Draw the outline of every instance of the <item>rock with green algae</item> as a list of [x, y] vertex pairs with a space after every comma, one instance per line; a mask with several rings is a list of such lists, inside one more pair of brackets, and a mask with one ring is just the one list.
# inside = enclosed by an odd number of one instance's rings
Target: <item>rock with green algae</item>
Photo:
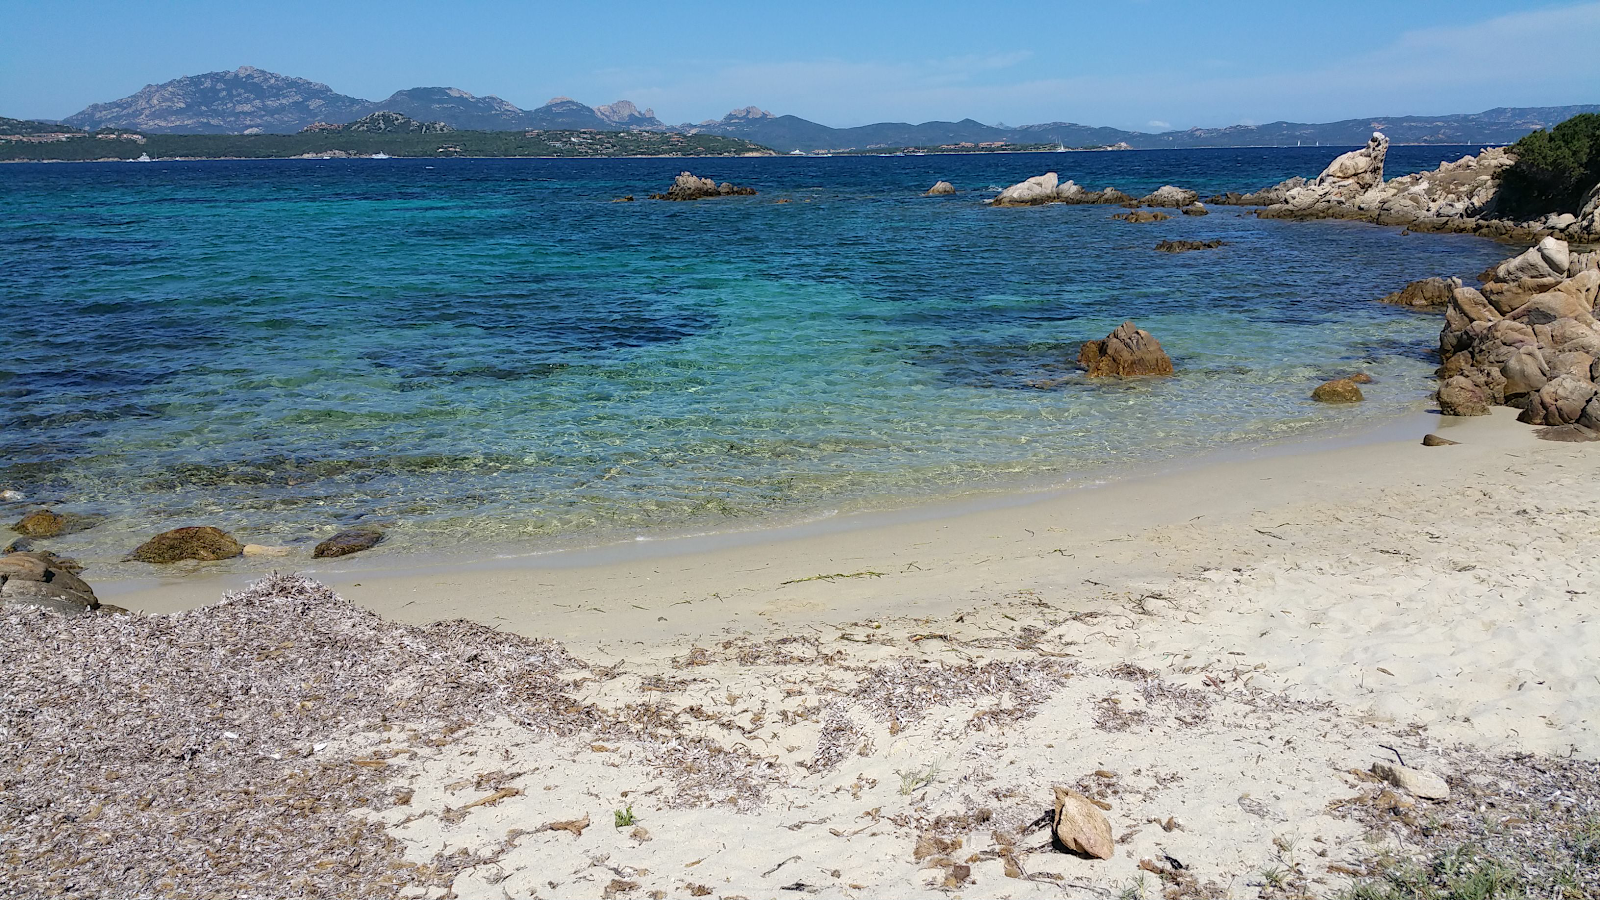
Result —
[[46, 508], [40, 508], [27, 513], [13, 526], [13, 530], [26, 536], [40, 538], [56, 537], [66, 532], [68, 524], [66, 517]]
[[162, 564], [186, 560], [215, 561], [241, 556], [244, 547], [229, 534], [211, 526], [190, 526], [163, 532], [136, 548], [130, 556], [133, 560], [151, 563]]
[[1312, 393], [1312, 399], [1320, 402], [1337, 403], [1359, 402], [1364, 400], [1364, 396], [1354, 381], [1348, 378], [1330, 381], [1318, 386]]

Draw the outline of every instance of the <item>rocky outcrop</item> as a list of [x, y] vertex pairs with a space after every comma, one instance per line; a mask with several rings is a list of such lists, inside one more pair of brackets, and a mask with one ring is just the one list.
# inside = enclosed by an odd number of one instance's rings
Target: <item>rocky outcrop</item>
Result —
[[214, 527], [206, 526], [194, 526], [175, 529], [161, 533], [138, 547], [129, 555], [132, 560], [158, 564], [170, 563], [185, 560], [215, 561], [241, 556], [244, 547], [230, 535]]
[[318, 544], [313, 551], [313, 558], [335, 558], [369, 549], [381, 542], [383, 535], [380, 530], [371, 527], [346, 530]]
[[1453, 296], [1454, 290], [1461, 287], [1463, 282], [1458, 278], [1431, 277], [1410, 283], [1400, 290], [1380, 298], [1380, 302], [1417, 309], [1443, 309]]
[[103, 607], [89, 585], [76, 575], [70, 562], [46, 551], [13, 553], [0, 558], [0, 608], [25, 607], [44, 609], [68, 615], [78, 615], [99, 610]]
[[1197, 201], [1179, 210], [1185, 215], [1190, 216], [1202, 216], [1209, 215], [1209, 209]]
[[46, 508], [40, 508], [25, 514], [11, 529], [27, 537], [47, 538], [59, 536], [67, 531], [68, 521], [66, 517]]
[[1167, 184], [1137, 201], [1145, 206], [1172, 208], [1182, 208], [1190, 206], [1198, 201], [1198, 194], [1194, 191]]
[[996, 206], [1031, 206], [1057, 203], [1080, 205], [1114, 205], [1135, 202], [1130, 196], [1114, 188], [1107, 188], [1097, 191], [1088, 190], [1071, 180], [1060, 182], [1056, 173], [1048, 172], [1043, 175], [1033, 177], [1004, 189], [989, 203]]
[[726, 182], [719, 184], [708, 178], [697, 177], [688, 172], [681, 172], [666, 193], [651, 194], [650, 198], [655, 200], [686, 201], [725, 196], [745, 196], [758, 194], [756, 189], [739, 186]]
[[1159, 252], [1180, 253], [1217, 248], [1225, 245], [1225, 241], [1217, 240], [1196, 241], [1188, 240], [1165, 240], [1158, 242], [1154, 249]]
[[937, 181], [926, 193], [927, 196], [948, 195], [955, 194], [956, 190], [953, 184], [947, 181]]
[[1172, 218], [1167, 214], [1157, 211], [1135, 209], [1124, 213], [1116, 214], [1111, 218], [1131, 223], [1148, 223], [1166, 220]]
[[1119, 326], [1106, 339], [1086, 342], [1081, 349], [1078, 361], [1090, 377], [1118, 376], [1129, 377], [1173, 374], [1173, 362], [1155, 338], [1129, 321]]
[[1600, 253], [1573, 253], [1565, 242], [1549, 238], [1494, 268], [1481, 289], [1455, 287], [1445, 310], [1446, 324], [1440, 335], [1441, 385], [1437, 394], [1442, 412], [1448, 415], [1483, 415], [1491, 406], [1506, 405], [1523, 409], [1520, 420], [1534, 425], [1557, 426], [1578, 424], [1590, 429], [1600, 428], [1600, 387], [1600, 323], [1593, 314], [1600, 295]]
[[1382, 174], [1388, 141], [1378, 132], [1366, 148], [1341, 155], [1313, 181], [1296, 178], [1251, 194], [1231, 193], [1210, 198], [1216, 204], [1265, 206], [1257, 214], [1266, 218], [1305, 219], [1340, 218], [1403, 226], [1414, 231], [1474, 233], [1505, 240], [1535, 240], [1547, 234], [1574, 240], [1600, 240], [1600, 185], [1591, 193], [1578, 213], [1550, 214], [1535, 220], [1521, 221], [1501, 216], [1498, 203], [1501, 175], [1517, 161], [1507, 148], [1490, 148], [1430, 170], [1383, 181]]

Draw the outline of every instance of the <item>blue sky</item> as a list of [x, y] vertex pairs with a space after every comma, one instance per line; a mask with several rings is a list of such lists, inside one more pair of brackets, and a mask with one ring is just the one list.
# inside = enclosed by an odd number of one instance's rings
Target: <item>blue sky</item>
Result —
[[0, 116], [57, 118], [177, 76], [249, 65], [320, 81], [343, 93], [374, 100], [412, 86], [453, 86], [532, 107], [563, 94], [593, 105], [628, 98], [673, 123], [719, 117], [732, 108], [751, 104], [840, 127], [881, 121], [973, 118], [1010, 124], [1061, 120], [1142, 129], [1479, 111], [1488, 107], [1600, 103], [1600, 2], [1511, 2], [1507, 0], [1340, 0], [1326, 3], [1109, 0], [1098, 2], [749, 2], [377, 3], [283, 0], [263, 3], [0, 1]]

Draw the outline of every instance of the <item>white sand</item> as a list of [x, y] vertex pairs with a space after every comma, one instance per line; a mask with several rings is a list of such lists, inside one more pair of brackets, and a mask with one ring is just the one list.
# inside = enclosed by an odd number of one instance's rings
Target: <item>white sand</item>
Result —
[[[1227, 896], [1254, 896], [1284, 871], [1321, 896], [1349, 882], [1341, 868], [1371, 856], [1378, 836], [1327, 806], [1363, 789], [1350, 771], [1399, 749], [1410, 763], [1470, 782], [1470, 759], [1519, 751], [1600, 757], [1600, 516], [1596, 447], [1536, 441], [1509, 409], [1490, 417], [1434, 423], [1461, 446], [1424, 449], [1415, 439], [1217, 465], [956, 516], [593, 566], [507, 564], [383, 576], [369, 568], [315, 573], [347, 597], [408, 622], [460, 616], [561, 641], [594, 664], [620, 664], [582, 687], [589, 702], [690, 722], [690, 733], [768, 760], [751, 778], [763, 794], [730, 799], [703, 785], [699, 806], [681, 768], [665, 769], [662, 743], [548, 739], [506, 722], [479, 726], [439, 749], [392, 739], [418, 752], [398, 769], [416, 792], [410, 805], [381, 813], [421, 862], [456, 849], [494, 857], [456, 880], [461, 897], [691, 896], [781, 896], [890, 897], [932, 893], [996, 897], [1116, 894], [1166, 853]], [[1076, 785], [1105, 799], [1118, 846], [1114, 860], [1090, 861], [1050, 850], [1046, 833], [1022, 828], [1050, 806], [1052, 784]], [[994, 660], [1023, 668], [1020, 682], [971, 673], [923, 695], [893, 733], [882, 704], [938, 666], [978, 666]], [[181, 589], [114, 594], [112, 602], [159, 611], [216, 597], [217, 585], [193, 579]], [[826, 724], [845, 746], [835, 767], [808, 771]], [[913, 848], [924, 833], [962, 839], [963, 846], [918, 862]], [[650, 841], [612, 827], [613, 811], [631, 804]], [[943, 888], [950, 864], [974, 857], [969, 884]], [[455, 816], [444, 814], [503, 787], [521, 792]], [[578, 836], [538, 827], [587, 815], [593, 823]], [[906, 791], [903, 775], [932, 769], [933, 782]], [[1008, 876], [997, 830], [1027, 879]], [[1151, 821], [1175, 816], [1183, 826], [1170, 832]], [[909, 675], [883, 680], [884, 670], [904, 664]], [[796, 582], [814, 575], [882, 573]]]

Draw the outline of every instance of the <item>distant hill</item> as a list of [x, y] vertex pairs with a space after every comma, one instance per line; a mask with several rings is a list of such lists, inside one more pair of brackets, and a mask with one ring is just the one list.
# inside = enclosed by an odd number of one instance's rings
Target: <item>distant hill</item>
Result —
[[1072, 147], [1127, 145], [1137, 149], [1308, 145], [1353, 146], [1363, 144], [1373, 130], [1383, 130], [1395, 144], [1507, 144], [1536, 129], [1550, 127], [1580, 112], [1600, 112], [1600, 105], [1493, 109], [1473, 114], [1383, 117], [1316, 124], [1286, 122], [1150, 133], [1058, 122], [1011, 127], [987, 125], [967, 118], [957, 122], [885, 123], [838, 129], [790, 115], [777, 115], [753, 106], [735, 110], [721, 119], [667, 127], [648, 109], [641, 111], [628, 100], [592, 107], [567, 97], [558, 97], [528, 111], [496, 96], [477, 96], [452, 87], [420, 87], [399, 91], [378, 102], [340, 94], [323, 84], [246, 67], [233, 71], [181, 77], [111, 103], [95, 104], [63, 121], [86, 131], [109, 127], [143, 132], [193, 134], [294, 133], [314, 123], [345, 124], [384, 110], [421, 122], [438, 122], [459, 130], [490, 131], [543, 130], [655, 131], [734, 137], [784, 151], [892, 149], [973, 143], [1056, 144]]
[[58, 124], [28, 120], [0, 117], [0, 136], [14, 136], [62, 133], [78, 133], [80, 129]]
[[307, 126], [301, 133], [316, 133], [389, 134], [442, 134], [457, 130], [442, 122], [421, 122], [399, 113], [385, 110], [370, 114], [348, 124], [316, 123]]
[[395, 112], [419, 121], [442, 122], [458, 130], [590, 129], [603, 130], [668, 130], [648, 109], [641, 112], [627, 100], [594, 108], [560, 96], [534, 110], [524, 110], [496, 96], [480, 97], [453, 87], [420, 87], [399, 91], [379, 102], [339, 94], [326, 85], [245, 66], [236, 70], [181, 77], [159, 85], [151, 85], [122, 100], [92, 105], [62, 121], [87, 131], [107, 127], [151, 133], [206, 134], [295, 133], [314, 123], [344, 124], [381, 111]]

